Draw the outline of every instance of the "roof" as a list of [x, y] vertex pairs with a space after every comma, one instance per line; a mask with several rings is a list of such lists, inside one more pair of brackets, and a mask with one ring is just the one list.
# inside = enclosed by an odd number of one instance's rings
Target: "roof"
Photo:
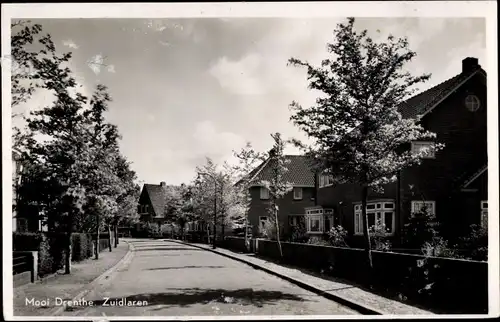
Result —
[[144, 184], [143, 188], [147, 193], [149, 197], [154, 211], [156, 216], [160, 216], [164, 213], [164, 209], [166, 202], [166, 193], [165, 189], [161, 185], [151, 184]]
[[[296, 186], [315, 187], [315, 176], [308, 157], [301, 155], [285, 155], [284, 157], [291, 161], [286, 166], [288, 170], [284, 176], [284, 180], [289, 182]], [[255, 176], [250, 180], [257, 185], [261, 181], [271, 181], [272, 175], [272, 160], [268, 159], [264, 164], [256, 168], [253, 172], [255, 171]]]
[[404, 118], [415, 118], [419, 116], [422, 116], [434, 109], [438, 104], [450, 94], [452, 93], [474, 75], [480, 71], [485, 72], [482, 68], [478, 68], [470, 72], [462, 73], [448, 79], [437, 85], [427, 90], [412, 97], [399, 105], [399, 110], [403, 117]]
[[461, 181], [462, 185], [463, 190], [464, 189], [466, 188], [484, 173], [488, 169], [488, 165], [486, 164], [487, 165], [483, 165], [480, 169], [476, 171], [472, 174], [468, 175], [469, 176], [463, 177], [466, 179]]

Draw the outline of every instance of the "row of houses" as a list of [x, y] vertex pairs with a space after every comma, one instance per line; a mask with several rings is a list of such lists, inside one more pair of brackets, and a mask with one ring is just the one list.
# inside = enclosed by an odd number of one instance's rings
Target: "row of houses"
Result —
[[[437, 141], [445, 144], [445, 148], [437, 152], [430, 150], [421, 165], [402, 170], [394, 183], [385, 185], [383, 193], [369, 191], [367, 209], [370, 227], [380, 219], [388, 230], [387, 234], [397, 242], [411, 213], [419, 211], [424, 205], [431, 211], [442, 226], [442, 235], [450, 239], [466, 234], [471, 224], [487, 226], [488, 204], [487, 112], [486, 95], [486, 73], [479, 64], [477, 58], [463, 59], [461, 73], [409, 99], [401, 105], [400, 112], [404, 118], [418, 118], [423, 127], [437, 135]], [[363, 234], [363, 219], [361, 215], [361, 186], [354, 184], [334, 185], [332, 176], [326, 173], [314, 173], [306, 157], [289, 155], [289, 169], [284, 179], [292, 183], [294, 188], [279, 204], [280, 222], [285, 223], [285, 231], [305, 219], [307, 234], [320, 235], [330, 230], [332, 226], [340, 225], [346, 229], [353, 241]], [[265, 187], [255, 185], [251, 187], [252, 204], [248, 218], [256, 234], [268, 219], [265, 210], [269, 193]], [[252, 181], [270, 180], [271, 170], [267, 160], [255, 172]], [[433, 142], [412, 142], [411, 149], [417, 150], [428, 146]]]
[[[486, 73], [479, 64], [478, 59], [469, 57], [462, 60], [462, 70], [455, 76], [409, 99], [399, 107], [403, 118], [418, 118], [422, 126], [437, 135], [437, 141], [445, 144], [445, 148], [437, 152], [430, 149], [421, 165], [402, 170], [397, 176], [396, 182], [384, 186], [383, 193], [369, 191], [367, 209], [369, 225], [373, 225], [380, 220], [387, 229], [387, 235], [397, 243], [402, 234], [402, 230], [410, 215], [425, 206], [431, 211], [442, 226], [442, 235], [449, 240], [467, 233], [470, 225], [475, 224], [486, 226], [488, 213], [488, 183]], [[284, 180], [293, 184], [293, 190], [278, 202], [279, 214], [285, 234], [301, 221], [305, 223], [307, 234], [320, 236], [329, 231], [331, 227], [340, 225], [348, 231], [350, 239], [355, 243], [363, 235], [363, 219], [361, 215], [361, 186], [354, 184], [335, 185], [331, 174], [314, 172], [307, 157], [298, 155], [286, 155], [290, 161]], [[270, 192], [258, 182], [271, 180], [271, 166], [267, 159], [251, 172], [251, 181], [257, 183], [250, 187], [251, 203], [248, 219], [254, 235], [258, 235], [268, 219], [266, 212]], [[139, 212], [144, 220], [163, 222], [164, 197], [163, 192], [165, 185], [163, 181], [158, 185], [145, 183], [139, 202]], [[416, 150], [428, 147], [433, 142], [412, 142], [410, 149]]]

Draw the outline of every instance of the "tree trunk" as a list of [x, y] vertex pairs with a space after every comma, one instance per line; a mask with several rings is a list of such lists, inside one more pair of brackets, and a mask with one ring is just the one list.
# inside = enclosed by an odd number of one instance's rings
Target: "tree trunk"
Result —
[[108, 241], [109, 251], [112, 252], [112, 246], [111, 231], [111, 226], [110, 224], [106, 225], [108, 226]]
[[71, 236], [72, 234], [70, 230], [67, 234], [67, 245], [65, 253], [65, 274], [70, 274], [71, 272], [71, 247], [72, 245], [71, 240]]
[[362, 189], [362, 217], [364, 222], [363, 225], [363, 231], [365, 242], [365, 246], [366, 258], [369, 271], [368, 277], [370, 284], [373, 282], [372, 276], [373, 272], [373, 267], [371, 247], [371, 243], [369, 233], [369, 227], [367, 211], [366, 211], [368, 195], [368, 187], [366, 184]]
[[95, 248], [95, 259], [97, 260], [99, 259], [100, 245], [100, 230], [99, 223], [100, 217], [97, 213], [96, 217], [97, 219], [96, 233]]
[[118, 232], [118, 223], [116, 222], [114, 226], [114, 246], [116, 249], [119, 243], [118, 237], [119, 239]]
[[276, 225], [277, 235], [277, 241], [279, 249], [281, 259], [283, 257], [282, 248], [280, 238], [279, 222], [278, 219], [278, 211], [276, 211], [275, 214]]
[[245, 214], [245, 220], [244, 224], [245, 234], [245, 246], [248, 252], [249, 251], [250, 251], [249, 243], [248, 238], [248, 216], [249, 215]]
[[68, 212], [68, 220], [67, 237], [65, 255], [65, 274], [70, 274], [71, 272], [71, 252], [72, 244], [71, 240], [72, 232], [72, 214]]

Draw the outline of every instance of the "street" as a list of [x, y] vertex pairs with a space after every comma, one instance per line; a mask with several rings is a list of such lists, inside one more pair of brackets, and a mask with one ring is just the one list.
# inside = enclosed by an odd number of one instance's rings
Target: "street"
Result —
[[77, 316], [197, 316], [230, 315], [342, 315], [359, 314], [353, 310], [296, 286], [284, 280], [225, 257], [190, 246], [159, 240], [131, 240], [133, 255], [130, 263], [118, 269], [110, 278], [84, 297], [85, 305], [66, 312], [62, 315]]

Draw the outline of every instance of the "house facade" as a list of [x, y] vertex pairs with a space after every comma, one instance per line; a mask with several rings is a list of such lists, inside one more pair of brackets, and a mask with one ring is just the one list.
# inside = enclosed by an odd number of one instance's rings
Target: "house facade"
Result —
[[[30, 199], [30, 191], [38, 190], [40, 187], [32, 182], [22, 161], [20, 151], [13, 149], [12, 154], [12, 214], [13, 218], [12, 225], [13, 232], [30, 232], [45, 231], [47, 230], [47, 226], [41, 218], [39, 208], [36, 202]], [[24, 191], [22, 195], [19, 194], [19, 189], [22, 183]]]
[[166, 192], [167, 186], [165, 182], [160, 182], [160, 184], [144, 184], [139, 198], [138, 205], [138, 213], [140, 217], [140, 222], [149, 222], [156, 223], [160, 225], [165, 222], [166, 218], [165, 218]]
[[[286, 155], [285, 158], [290, 162], [285, 166], [289, 169], [285, 174], [283, 180], [293, 184], [293, 190], [277, 201], [279, 221], [284, 234], [290, 232], [291, 227], [298, 225], [301, 221], [305, 220], [305, 209], [316, 205], [316, 196], [315, 175], [306, 157], [297, 155]], [[268, 189], [260, 183], [263, 181], [271, 181], [272, 173], [271, 159], [264, 161], [256, 170], [252, 171], [250, 181], [254, 183], [250, 187], [251, 202], [248, 217], [249, 223], [252, 228], [252, 234], [255, 236], [260, 236], [265, 224], [270, 218], [268, 212], [268, 208], [270, 204], [270, 193]], [[306, 227], [310, 227], [311, 222], [305, 222]], [[316, 229], [315, 222], [313, 222], [312, 229]]]
[[[409, 99], [399, 107], [403, 118], [417, 118], [422, 126], [437, 135], [436, 141], [445, 145], [444, 149], [437, 152], [430, 150], [420, 165], [403, 170], [398, 174], [396, 182], [385, 186], [382, 194], [369, 190], [367, 209], [369, 225], [374, 225], [377, 220], [381, 220], [388, 230], [388, 234], [396, 245], [400, 239], [402, 230], [411, 213], [419, 211], [424, 205], [435, 214], [437, 221], [441, 223], [444, 237], [451, 240], [466, 233], [471, 224], [486, 225], [488, 209], [487, 134], [486, 74], [475, 58], [467, 58], [462, 61], [462, 71], [457, 75]], [[317, 209], [328, 210], [332, 215], [334, 225], [340, 224], [347, 229], [353, 243], [362, 242], [363, 228], [363, 219], [361, 215], [361, 186], [354, 184], [333, 185], [333, 176], [326, 174], [318, 175]], [[432, 142], [412, 142], [408, 149], [416, 150], [428, 147]]]

